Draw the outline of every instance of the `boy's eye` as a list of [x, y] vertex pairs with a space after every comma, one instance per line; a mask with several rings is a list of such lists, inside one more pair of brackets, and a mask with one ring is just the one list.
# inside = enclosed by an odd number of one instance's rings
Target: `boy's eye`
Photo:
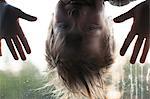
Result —
[[95, 27], [91, 26], [87, 28], [88, 31], [95, 30], [97, 28]]
[[89, 31], [96, 30], [97, 29], [101, 29], [101, 26], [97, 25], [90, 25], [92, 26], [88, 26], [87, 29]]
[[68, 25], [66, 24], [60, 23], [58, 26], [59, 28], [64, 30], [68, 28]]

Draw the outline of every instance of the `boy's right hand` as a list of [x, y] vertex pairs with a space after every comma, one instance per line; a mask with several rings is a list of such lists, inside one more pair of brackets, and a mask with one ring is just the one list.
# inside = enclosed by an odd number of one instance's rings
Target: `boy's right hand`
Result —
[[31, 50], [28, 43], [26, 38], [19, 24], [19, 22], [18, 18], [20, 18], [30, 21], [36, 21], [37, 19], [38, 18], [29, 15], [23, 12], [19, 9], [8, 4], [4, 1], [3, 3], [1, 0], [0, 5], [0, 56], [2, 56], [1, 47], [1, 39], [5, 39], [6, 42], [15, 60], [18, 60], [19, 59], [15, 49], [14, 47], [15, 45], [17, 49], [22, 60], [26, 60], [26, 57], [22, 47], [22, 44], [25, 49], [28, 55], [29, 54], [31, 53]]

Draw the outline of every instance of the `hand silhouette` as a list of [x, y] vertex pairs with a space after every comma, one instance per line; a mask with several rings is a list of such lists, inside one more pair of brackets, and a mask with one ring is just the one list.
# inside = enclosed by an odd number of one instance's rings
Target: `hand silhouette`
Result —
[[126, 39], [125, 40], [123, 45], [120, 51], [120, 54], [123, 56], [126, 52], [126, 51], [128, 48], [130, 44], [136, 35], [138, 35], [137, 41], [136, 41], [132, 55], [130, 61], [130, 63], [134, 64], [136, 60], [140, 49], [145, 39], [145, 42], [142, 54], [140, 60], [141, 63], [144, 63], [150, 47], [150, 24], [149, 17], [150, 19], [149, 12], [149, 2], [148, 0], [146, 1], [141, 3], [136, 6], [127, 12], [115, 18], [114, 21], [118, 23], [122, 22], [128, 19], [133, 17], [133, 22], [132, 27]]
[[26, 60], [26, 57], [22, 47], [22, 44], [25, 49], [27, 53], [27, 54], [31, 53], [31, 51], [29, 45], [25, 36], [19, 24], [19, 22], [18, 18], [20, 18], [30, 21], [35, 21], [37, 18], [24, 13], [24, 12], [21, 11], [21, 10], [10, 5], [3, 0], [1, 1], [0, 2], [0, 56], [2, 56], [1, 47], [1, 39], [5, 39], [6, 42], [15, 60], [18, 60], [19, 59], [17, 54], [15, 48], [16, 47], [22, 60]]

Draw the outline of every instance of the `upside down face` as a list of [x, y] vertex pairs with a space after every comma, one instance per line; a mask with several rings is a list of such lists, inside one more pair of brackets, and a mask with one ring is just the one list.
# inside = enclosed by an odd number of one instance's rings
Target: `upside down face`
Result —
[[46, 57], [47, 61], [51, 67], [56, 67], [58, 71], [58, 73], [63, 80], [65, 85], [72, 91], [80, 91], [79, 89], [85, 88], [90, 96], [90, 91], [89, 84], [94, 84], [97, 80], [101, 79], [101, 72], [103, 68], [106, 68], [113, 63], [113, 53], [114, 47], [113, 40], [110, 34], [103, 11], [103, 1], [101, 0], [62, 0], [58, 2], [57, 6], [56, 11], [53, 18], [50, 31], [48, 38], [46, 42], [46, 52], [47, 56]]

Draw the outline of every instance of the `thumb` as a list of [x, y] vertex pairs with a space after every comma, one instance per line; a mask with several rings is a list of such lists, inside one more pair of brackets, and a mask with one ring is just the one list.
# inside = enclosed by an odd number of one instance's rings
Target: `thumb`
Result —
[[113, 22], [119, 23], [124, 21], [134, 16], [134, 9], [132, 9], [127, 12], [113, 19], [115, 21]]
[[25, 13], [19, 9], [17, 9], [17, 11], [18, 17], [29, 21], [36, 21], [38, 19], [35, 17]]

